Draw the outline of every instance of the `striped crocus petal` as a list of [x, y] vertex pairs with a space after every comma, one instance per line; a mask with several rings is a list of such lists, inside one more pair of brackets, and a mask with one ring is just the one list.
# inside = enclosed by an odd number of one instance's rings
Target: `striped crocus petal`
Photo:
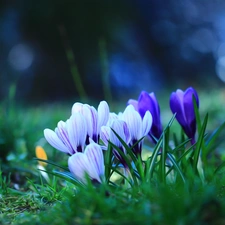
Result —
[[71, 114], [79, 112], [81, 113], [83, 109], [83, 105], [85, 105], [79, 102], [75, 102], [77, 103], [74, 103], [71, 110]]
[[70, 155], [72, 155], [77, 152], [81, 152], [82, 151], [84, 147], [87, 134], [86, 122], [85, 121], [84, 117], [79, 113], [74, 113], [66, 122], [62, 121], [59, 121], [56, 128], [55, 127], [55, 132], [49, 129], [45, 129], [44, 131], [44, 135], [47, 141], [55, 148]]
[[[114, 120], [112, 123], [111, 128], [118, 134], [120, 138], [126, 142], [128, 144], [130, 142], [131, 138], [130, 134], [129, 129], [125, 121], [121, 120]], [[110, 136], [110, 141], [114, 144], [119, 147], [122, 147], [122, 144], [117, 137], [113, 131], [111, 129]]]
[[101, 184], [101, 180], [104, 175], [104, 160], [102, 150], [100, 146], [95, 143], [90, 143], [86, 148], [84, 152], [85, 153], [79, 153], [75, 154], [69, 158], [68, 163], [69, 169], [73, 175], [84, 183], [86, 183], [86, 174], [89, 176], [91, 180], [100, 182]]
[[86, 121], [87, 131], [88, 136], [86, 138], [87, 144], [90, 136], [93, 140], [93, 131], [94, 129], [93, 124], [97, 119], [97, 112], [95, 112], [93, 111], [95, 110], [90, 108], [92, 107], [87, 104], [83, 104], [79, 102], [76, 102], [72, 107], [72, 111], [71, 109], [72, 115], [75, 113], [81, 113], [84, 117]]
[[153, 123], [153, 119], [151, 114], [150, 111], [146, 111], [146, 112], [143, 118], [143, 128], [142, 132], [143, 136], [146, 136], [149, 132], [151, 129]]
[[108, 142], [110, 138], [110, 136], [111, 128], [108, 126], [102, 126], [101, 129], [100, 134], [100, 138], [106, 147], [107, 149], [108, 147]]
[[55, 132], [57, 135], [67, 147], [68, 149], [68, 153], [71, 155], [75, 153], [75, 149], [74, 148], [71, 144], [69, 138], [68, 131], [66, 127], [66, 122], [62, 121], [59, 121], [57, 125], [57, 129], [56, 127]]
[[106, 101], [101, 101], [98, 107], [98, 114], [97, 129], [97, 135], [99, 135], [101, 128], [101, 127], [106, 125], [109, 119], [109, 107]]
[[[143, 137], [142, 130], [142, 121], [141, 117], [138, 112], [134, 109], [133, 105], [128, 105], [125, 110], [123, 114], [122, 113], [122, 118], [126, 123], [130, 132], [131, 139], [132, 143], [133, 141], [135, 142], [141, 138]], [[134, 144], [133, 142], [132, 144]]]
[[45, 129], [44, 130], [44, 136], [48, 143], [55, 148], [61, 151], [66, 153], [70, 153], [69, 149], [68, 148], [57, 135], [53, 130], [47, 128]]
[[87, 133], [87, 128], [85, 119], [82, 114], [78, 113], [74, 113], [70, 118], [70, 119], [66, 121], [66, 125], [68, 133], [69, 140], [75, 152], [82, 152], [85, 144]]
[[98, 143], [99, 139], [99, 135], [101, 126], [106, 125], [107, 122], [109, 118], [109, 109], [108, 105], [105, 101], [101, 101], [98, 107], [98, 111], [92, 106], [85, 104], [79, 103], [79, 102], [74, 104], [72, 108], [72, 114], [77, 113], [75, 112], [80, 112], [85, 118], [87, 126], [87, 133], [88, 135], [86, 140], [86, 144], [89, 144], [89, 136], [94, 142]]
[[[96, 138], [94, 137], [95, 135], [95, 131], [97, 128], [97, 112], [95, 108], [88, 105], [89, 104], [84, 104], [82, 113], [86, 121], [87, 127], [87, 131], [88, 137], [89, 137], [95, 141], [96, 143]], [[87, 138], [87, 144], [89, 143]]]

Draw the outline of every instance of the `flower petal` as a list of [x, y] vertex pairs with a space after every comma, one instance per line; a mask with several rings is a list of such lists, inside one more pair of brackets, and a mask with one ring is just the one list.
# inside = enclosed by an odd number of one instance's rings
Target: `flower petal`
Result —
[[141, 138], [142, 138], [142, 121], [141, 117], [138, 112], [134, 109], [133, 105], [128, 105], [125, 110], [123, 114], [123, 119], [126, 123], [130, 132], [131, 139], [135, 141], [135, 142]]
[[145, 136], [148, 134], [152, 126], [152, 123], [153, 119], [151, 113], [148, 111], [147, 110], [143, 118], [143, 126], [142, 135]]
[[186, 118], [188, 124], [192, 122], [192, 121], [196, 119], [195, 118], [194, 106], [192, 97], [194, 96], [196, 100], [196, 101], [198, 105], [198, 98], [197, 94], [193, 88], [189, 88], [185, 91], [184, 96], [184, 103], [183, 101], [184, 106], [184, 110]]
[[59, 138], [55, 132], [47, 128], [48, 129], [44, 129], [44, 134], [45, 138], [49, 144], [53, 146], [55, 148], [63, 152], [68, 153], [69, 153], [68, 149], [65, 145]]
[[174, 115], [176, 112], [176, 118], [179, 123], [183, 126], [186, 126], [186, 120], [184, 112], [183, 103], [183, 95], [184, 95], [183, 91], [182, 91], [178, 89], [177, 91], [172, 93], [170, 97], [170, 106], [171, 110], [173, 113]]
[[150, 111], [152, 114], [154, 118], [154, 108], [152, 102], [152, 101], [149, 95], [146, 91], [142, 91], [139, 97], [138, 102], [138, 110], [142, 118], [143, 118], [143, 115], [144, 117], [146, 111]]
[[66, 123], [63, 121], [59, 121], [57, 125], [57, 129], [56, 127], [55, 132], [57, 135], [67, 147], [68, 149], [68, 153], [71, 155], [75, 153], [74, 148], [71, 144], [71, 141], [70, 143], [68, 132], [66, 127]]
[[106, 126], [102, 126], [101, 129], [100, 134], [100, 138], [103, 142], [106, 147], [108, 147], [108, 142], [110, 138], [110, 134], [111, 130], [110, 127]]
[[85, 120], [83, 116], [79, 113], [74, 113], [66, 123], [70, 142], [73, 147], [74, 151], [78, 151], [77, 147], [83, 148], [85, 144], [87, 133], [87, 128]]
[[100, 182], [101, 182], [101, 178], [104, 174], [104, 162], [103, 153], [100, 146], [95, 143], [89, 144], [86, 148], [84, 153], [80, 153], [80, 152], [73, 155], [69, 158], [68, 163], [69, 169], [74, 175], [76, 177], [85, 183], [86, 182], [85, 175], [87, 173], [91, 179], [94, 179]]
[[101, 127], [102, 126], [106, 125], [109, 119], [109, 107], [106, 101], [101, 101], [98, 107], [98, 115], [97, 130], [97, 134], [99, 134]]
[[89, 161], [86, 155], [83, 153], [82, 153], [79, 152], [69, 157], [68, 162], [68, 166], [71, 173], [78, 179], [85, 183], [86, 183], [86, 179], [85, 174], [89, 172], [88, 171], [92, 169], [92, 168], [89, 167]]
[[94, 169], [93, 171], [89, 171], [93, 174], [90, 174], [91, 177], [97, 179], [99, 181], [100, 181], [99, 178], [100, 177], [104, 175], [104, 168], [105, 170], [104, 164], [104, 160], [103, 153], [101, 148], [98, 144], [94, 143], [92, 143], [87, 146], [85, 150], [85, 153], [89, 161], [90, 165], [92, 164], [92, 166]]
[[133, 99], [128, 100], [128, 103], [126, 104], [130, 105], [134, 105], [133, 106], [137, 112], [138, 110], [138, 101]]
[[79, 102], [78, 102], [74, 103], [74, 105], [72, 107], [71, 114], [79, 112], [82, 112], [83, 108], [83, 105], [85, 105]]

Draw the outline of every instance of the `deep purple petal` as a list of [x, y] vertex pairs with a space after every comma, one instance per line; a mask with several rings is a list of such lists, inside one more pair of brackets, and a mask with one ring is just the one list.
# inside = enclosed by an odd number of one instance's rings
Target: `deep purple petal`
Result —
[[192, 88], [189, 88], [185, 91], [184, 96], [184, 108], [186, 120], [189, 127], [188, 131], [186, 131], [187, 136], [191, 138], [195, 136], [194, 135], [196, 131], [196, 119], [194, 110], [193, 97], [194, 96], [196, 100], [197, 105], [199, 105], [197, 92]]
[[193, 101], [193, 96], [195, 97], [193, 90], [190, 88], [186, 90], [184, 94], [184, 98], [183, 102], [185, 115], [187, 123], [190, 124], [194, 119], [195, 121], [195, 115]]
[[142, 118], [143, 118], [146, 112], [146, 111], [150, 111], [154, 119], [155, 114], [156, 114], [154, 106], [152, 103], [153, 103], [151, 98], [147, 92], [143, 91], [142, 91], [139, 97], [138, 102], [138, 110]]
[[183, 103], [183, 92], [181, 90], [177, 90], [177, 91], [172, 93], [170, 97], [170, 107], [173, 114], [177, 113], [176, 114], [176, 118], [179, 123], [184, 127], [187, 125], [185, 116], [184, 112]]

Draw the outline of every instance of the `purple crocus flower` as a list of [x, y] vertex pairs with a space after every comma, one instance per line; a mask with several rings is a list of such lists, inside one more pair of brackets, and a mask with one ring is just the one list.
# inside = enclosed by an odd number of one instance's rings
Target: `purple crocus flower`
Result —
[[57, 126], [54, 131], [48, 128], [44, 130], [44, 134], [45, 138], [48, 142], [51, 145], [55, 148], [70, 155], [72, 155], [76, 153], [77, 152], [82, 152], [84, 148], [86, 138], [87, 134], [87, 128], [85, 118], [79, 113], [74, 113], [66, 122], [62, 121], [58, 122]]
[[197, 105], [198, 108], [199, 106], [199, 100], [198, 95], [194, 88], [190, 87], [189, 88], [184, 91], [183, 91], [179, 89], [175, 92], [172, 93], [170, 97], [170, 107], [172, 112], [176, 114], [176, 118], [182, 127], [188, 138], [191, 138], [191, 143], [194, 144], [195, 142], [196, 123], [196, 119], [195, 115], [193, 102], [192, 98], [194, 97], [196, 101]]
[[[162, 133], [162, 126], [160, 116], [160, 108], [157, 100], [154, 93], [147, 93], [146, 91], [142, 91], [139, 97], [138, 101], [131, 99], [127, 103], [133, 105], [136, 110], [138, 111], [142, 118], [143, 118], [146, 112], [149, 111], [151, 112], [152, 118], [153, 119], [151, 128], [149, 134], [150, 136], [154, 136], [157, 139], [159, 139]], [[154, 139], [153, 140], [155, 143]]]
[[104, 164], [104, 160], [103, 153], [101, 148], [98, 144], [94, 143], [90, 143], [92, 144], [87, 145], [84, 152], [83, 153], [79, 152], [69, 157], [68, 162], [68, 166], [70, 171], [74, 176], [76, 178], [81, 181], [81, 182], [86, 183], [86, 175], [88, 175], [93, 182], [96, 182], [101, 183], [103, 178], [104, 178], [104, 168], [105, 168]]

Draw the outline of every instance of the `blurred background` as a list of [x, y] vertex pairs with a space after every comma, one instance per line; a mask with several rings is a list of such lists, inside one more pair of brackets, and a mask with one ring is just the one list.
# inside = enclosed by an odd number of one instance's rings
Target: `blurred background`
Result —
[[1, 0], [0, 8], [0, 100], [4, 99], [9, 93], [10, 88], [14, 84], [16, 100], [30, 103], [39, 102], [66, 101], [70, 99], [83, 101], [88, 98], [99, 100], [116, 100], [124, 98], [137, 98], [141, 90], [153, 91], [159, 94], [165, 91], [169, 92], [178, 88], [186, 89], [189, 85], [201, 90], [210, 90], [224, 87], [225, 77], [225, 1], [219, 0], [184, 0], [180, 1], [174, 0], [77, 0], [70, 1], [48, 0], [43, 1], [25, 0]]

